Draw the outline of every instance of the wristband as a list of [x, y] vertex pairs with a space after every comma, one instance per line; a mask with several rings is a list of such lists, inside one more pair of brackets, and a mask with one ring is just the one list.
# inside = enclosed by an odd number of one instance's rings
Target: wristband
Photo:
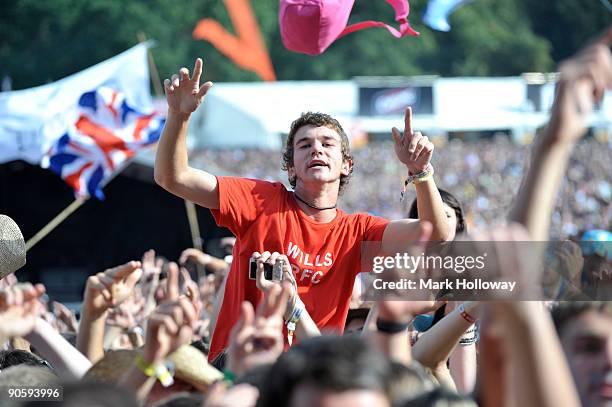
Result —
[[409, 175], [407, 179], [408, 182], [417, 183], [425, 181], [429, 179], [433, 176], [434, 172], [434, 169], [431, 163], [427, 163], [429, 164], [419, 173], [413, 175]]
[[394, 334], [399, 333], [404, 331], [408, 329], [409, 323], [399, 323], [388, 321], [378, 318], [376, 322], [377, 330], [382, 333], [389, 334]]
[[296, 297], [296, 302], [289, 318], [286, 322], [287, 330], [287, 338], [289, 346], [293, 345], [292, 344], [293, 338], [294, 333], [296, 329], [296, 325], [297, 321], [301, 318], [301, 316], [305, 309], [305, 305], [304, 304], [299, 297]]
[[430, 162], [428, 163], [424, 170], [417, 174], [413, 175], [409, 175], [407, 179], [405, 180], [403, 188], [401, 192], [400, 198], [400, 202], [402, 202], [404, 198], [408, 185], [411, 183], [415, 184], [427, 181], [427, 180], [431, 179], [434, 173], [434, 169]]
[[461, 317], [471, 324], [474, 324], [476, 321], [476, 319], [469, 314], [465, 309], [464, 305], [462, 304], [460, 304], [458, 308], [459, 313]]
[[230, 371], [226, 369], [223, 372], [223, 380], [229, 383], [230, 385], [234, 383], [235, 379], [235, 375]]
[[460, 339], [459, 341], [459, 345], [464, 346], [468, 346], [478, 342], [479, 336], [475, 325], [472, 325], [464, 334]]
[[[170, 387], [174, 382], [173, 375], [165, 364], [161, 364], [147, 363], [140, 354], [136, 356], [135, 363], [136, 367], [147, 377], [153, 377], [157, 378], [164, 387]], [[169, 364], [172, 369], [174, 367], [170, 364]]]

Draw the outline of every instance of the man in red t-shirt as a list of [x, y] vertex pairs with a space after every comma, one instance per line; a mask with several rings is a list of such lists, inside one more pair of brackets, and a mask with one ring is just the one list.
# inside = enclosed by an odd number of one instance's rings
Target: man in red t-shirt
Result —
[[[197, 58], [192, 78], [185, 67], [164, 83], [169, 107], [167, 121], [158, 147], [155, 165], [155, 181], [174, 194], [209, 208], [219, 225], [229, 228], [236, 236], [232, 265], [228, 276], [222, 305], [212, 339], [209, 360], [213, 359], [227, 347], [230, 330], [239, 317], [241, 303], [246, 300], [256, 305], [262, 296], [254, 281], [249, 279], [249, 259], [254, 255], [261, 261], [273, 263], [284, 254], [289, 261], [299, 296], [312, 320], [323, 330], [343, 331], [355, 277], [360, 270], [361, 241], [380, 241], [384, 252], [392, 253], [401, 250], [407, 243], [417, 240], [421, 229], [417, 220], [409, 219], [390, 221], [366, 214], [349, 215], [337, 208], [339, 193], [346, 184], [352, 171], [352, 158], [347, 137], [339, 123], [328, 115], [317, 113], [305, 113], [292, 124], [282, 161], [294, 189], [291, 193], [280, 183], [230, 177], [217, 177], [209, 173], [189, 167], [185, 140], [188, 119], [202, 101], [212, 83], [199, 84], [203, 62]], [[396, 155], [407, 167], [408, 176], [415, 184], [421, 218], [433, 224], [432, 239], [444, 241], [449, 231], [442, 201], [433, 179], [433, 169], [430, 162], [434, 146], [418, 132], [413, 132], [411, 126], [411, 111], [409, 107], [406, 111], [404, 135], [396, 127], [392, 131]]]

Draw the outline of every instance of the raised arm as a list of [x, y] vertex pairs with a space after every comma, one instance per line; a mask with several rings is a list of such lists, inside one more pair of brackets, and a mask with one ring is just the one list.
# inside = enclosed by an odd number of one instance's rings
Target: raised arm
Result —
[[40, 284], [33, 286], [28, 283], [11, 286], [4, 288], [0, 288], [0, 346], [3, 346], [6, 341], [12, 338], [21, 337], [32, 331], [39, 315], [43, 313], [43, 308], [38, 299], [45, 291], [45, 287]]
[[74, 347], [47, 322], [40, 318], [38, 318], [31, 333], [25, 336], [25, 337], [37, 350], [45, 359], [49, 361], [58, 373], [60, 377], [66, 380], [77, 380], [83, 377], [93, 364], [80, 352]]
[[[413, 182], [415, 186], [420, 220], [430, 222], [433, 227], [430, 239], [434, 241], [445, 241], [450, 234], [442, 199], [433, 178], [433, 168], [430, 163], [433, 153], [434, 147], [432, 143], [418, 131], [413, 131], [412, 124], [412, 111], [410, 107], [405, 111], [405, 129], [403, 134], [396, 128], [392, 129], [395, 153], [400, 161], [405, 164], [407, 169], [406, 173], [407, 177], [419, 176]], [[383, 236], [383, 251], [395, 252], [395, 242], [405, 242], [412, 238], [414, 230], [414, 220], [405, 219], [391, 222], [387, 227]]]
[[88, 278], [86, 285], [82, 309], [82, 315], [77, 336], [77, 348], [82, 353], [94, 364], [104, 356], [104, 348], [103, 343], [106, 317], [109, 309], [117, 306], [132, 294], [135, 285], [142, 275], [141, 262], [132, 261], [125, 264], [104, 271]]
[[68, 380], [80, 379], [92, 364], [69, 343], [48, 323], [38, 316], [45, 310], [38, 299], [45, 291], [45, 287], [37, 283], [36, 287], [26, 282], [26, 284], [16, 285], [7, 289], [0, 289], [0, 346], [7, 338], [23, 337], [31, 343], [46, 360], [50, 361], [61, 378]]
[[193, 328], [197, 319], [197, 312], [193, 302], [185, 296], [179, 296], [178, 270], [175, 265], [170, 268], [168, 276], [166, 295], [163, 303], [159, 305], [151, 315], [147, 324], [146, 338], [142, 354], [138, 356], [136, 361], [120, 380], [120, 384], [134, 392], [142, 403], [146, 400], [156, 380], [160, 381], [165, 388], [174, 382], [171, 374], [166, 367], [166, 361], [169, 356], [180, 347], [191, 342], [193, 335]]
[[587, 47], [572, 58], [561, 64], [558, 85], [550, 120], [544, 132], [536, 141], [533, 148], [531, 165], [524, 177], [522, 186], [515, 204], [510, 215], [510, 220], [523, 224], [527, 229], [532, 240], [539, 241], [547, 241], [550, 221], [560, 183], [566, 168], [569, 157], [575, 144], [586, 132], [588, 118], [592, 111], [595, 101], [601, 100], [606, 89], [612, 89], [612, 57], [608, 48], [612, 40], [612, 29], [608, 29], [605, 35], [592, 45]]
[[437, 367], [440, 363], [446, 363], [452, 352], [468, 328], [474, 324], [461, 314], [464, 312], [468, 315], [474, 315], [478, 306], [477, 302], [466, 302], [461, 310], [457, 308], [443, 318], [435, 325], [422, 335], [414, 346], [413, 351], [414, 358], [424, 365], [433, 369]]
[[212, 82], [206, 82], [200, 87], [200, 79], [202, 72], [202, 61], [199, 57], [195, 63], [193, 75], [190, 79], [188, 69], [183, 67], [180, 71], [180, 75], [173, 75], [171, 80], [165, 79], [164, 84], [168, 106], [168, 117], [157, 150], [154, 173], [155, 181], [166, 190], [180, 197], [212, 209], [219, 209], [219, 203], [216, 177], [210, 173], [189, 167], [186, 140], [187, 129], [190, 116], [202, 102], [207, 92], [212, 86]]
[[[539, 281], [541, 277], [541, 270], [537, 265], [533, 256], [526, 256], [519, 243], [528, 240], [528, 234], [524, 228], [515, 224], [492, 231], [472, 234], [473, 242], [484, 242], [477, 250], [483, 252], [492, 246], [485, 242], [504, 242], [494, 253], [490, 251], [486, 269], [489, 274], [501, 280], [516, 281], [521, 292], [494, 293], [482, 294], [485, 300], [495, 299], [485, 307], [486, 321], [481, 325], [485, 338], [494, 336], [502, 340], [503, 358], [508, 365], [504, 371], [504, 398], [516, 402], [508, 405], [533, 406], [576, 406], [580, 405], [570, 370], [564, 355], [551, 318], [540, 302], [521, 300], [525, 298], [541, 298], [540, 289], [532, 280]], [[498, 377], [498, 371], [503, 368], [482, 359], [479, 364], [483, 369], [479, 373], [483, 379], [483, 384], [491, 377]], [[486, 387], [482, 389], [485, 394], [489, 392]]]

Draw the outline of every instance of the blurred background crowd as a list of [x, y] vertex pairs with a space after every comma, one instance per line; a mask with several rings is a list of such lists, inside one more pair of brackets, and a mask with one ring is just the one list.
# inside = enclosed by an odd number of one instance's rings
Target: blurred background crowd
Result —
[[[461, 202], [466, 213], [468, 228], [482, 229], [485, 225], [499, 225], [504, 223], [530, 158], [530, 146], [518, 145], [501, 133], [493, 137], [476, 140], [464, 140], [456, 138], [444, 143], [437, 143], [433, 159], [437, 182], [440, 187], [454, 194]], [[594, 228], [609, 229], [612, 225], [612, 160], [612, 147], [591, 137], [581, 141], [572, 154], [570, 169], [563, 181], [552, 220], [550, 235], [556, 239], [579, 238], [583, 232]], [[392, 143], [388, 142], [372, 142], [361, 148], [353, 150], [355, 165], [349, 187], [343, 193], [339, 206], [348, 213], [367, 212], [390, 219], [399, 219], [406, 216], [415, 191], [408, 190], [405, 201], [400, 202], [400, 194], [406, 175], [400, 163], [395, 159]], [[206, 168], [215, 173], [282, 182], [289, 187], [286, 172], [281, 170], [279, 153], [275, 151], [239, 149], [196, 151], [190, 158], [195, 166]]]

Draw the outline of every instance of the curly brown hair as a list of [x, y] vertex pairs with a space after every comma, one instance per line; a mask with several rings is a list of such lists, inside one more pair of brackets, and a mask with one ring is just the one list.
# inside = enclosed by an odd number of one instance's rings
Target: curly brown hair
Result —
[[[340, 137], [343, 161], [353, 161], [353, 157], [350, 151], [350, 144], [347, 136], [339, 122], [328, 114], [317, 112], [306, 112], [293, 122], [284, 147], [282, 157], [282, 169], [287, 170], [294, 165], [294, 141], [296, 133], [301, 127], [306, 126], [320, 127], [325, 126], [337, 132]], [[341, 175], [340, 180], [339, 192], [341, 192], [348, 183], [354, 167], [351, 165], [348, 175]], [[288, 179], [292, 187], [295, 188], [297, 179], [289, 177]]]

